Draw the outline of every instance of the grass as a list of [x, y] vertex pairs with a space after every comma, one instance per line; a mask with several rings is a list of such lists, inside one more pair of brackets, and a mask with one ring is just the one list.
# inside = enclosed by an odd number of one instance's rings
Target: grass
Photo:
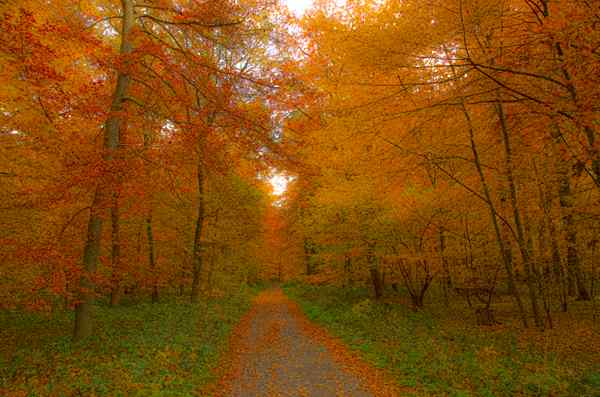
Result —
[[72, 321], [72, 312], [59, 312], [49, 316], [41, 314], [16, 312], [0, 312], [0, 396], [71, 396], [75, 395], [96, 396], [183, 396], [197, 395], [202, 387], [214, 380], [213, 367], [226, 347], [229, 334], [242, 315], [249, 309], [252, 297], [258, 289], [245, 288], [234, 295], [202, 302], [195, 306], [181, 299], [171, 298], [158, 304], [138, 303], [111, 308], [101, 304], [96, 306], [95, 335], [81, 344], [73, 345], [70, 340]]
[[[523, 337], [515, 328], [505, 327], [486, 328], [473, 326], [473, 322], [462, 319], [460, 313], [451, 313], [444, 317], [437, 312], [425, 310], [416, 312], [401, 304], [386, 305], [372, 303], [367, 290], [297, 284], [289, 284], [284, 287], [286, 294], [299, 303], [309, 318], [326, 328], [375, 366], [386, 368], [397, 379], [399, 384], [415, 388], [415, 395], [483, 396], [600, 396], [600, 357], [595, 357], [592, 351], [563, 355], [538, 349], [535, 344], [523, 343]], [[565, 343], [573, 336], [567, 333]]]

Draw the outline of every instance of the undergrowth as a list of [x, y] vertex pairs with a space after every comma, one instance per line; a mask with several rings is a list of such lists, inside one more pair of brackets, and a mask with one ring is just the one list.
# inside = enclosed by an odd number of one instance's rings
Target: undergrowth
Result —
[[368, 290], [298, 284], [288, 284], [284, 288], [287, 295], [298, 302], [310, 319], [326, 328], [375, 366], [384, 368], [396, 378], [401, 385], [413, 388], [416, 395], [481, 396], [600, 396], [600, 367], [597, 359], [587, 360], [585, 365], [549, 352], [542, 352], [532, 346], [524, 348], [514, 329], [477, 327], [466, 322], [447, 321], [424, 310], [416, 312], [401, 304], [379, 304], [371, 301]]
[[252, 297], [258, 288], [245, 288], [228, 297], [208, 300], [193, 305], [182, 299], [172, 298], [156, 304], [148, 303], [127, 304], [113, 308], [98, 303], [95, 312], [95, 335], [87, 340], [75, 345], [71, 343], [72, 312], [56, 312], [49, 316], [41, 314], [14, 312], [0, 312], [0, 396], [94, 396], [195, 396], [203, 386], [214, 380], [212, 369], [226, 347], [229, 333], [240, 318], [250, 307]]

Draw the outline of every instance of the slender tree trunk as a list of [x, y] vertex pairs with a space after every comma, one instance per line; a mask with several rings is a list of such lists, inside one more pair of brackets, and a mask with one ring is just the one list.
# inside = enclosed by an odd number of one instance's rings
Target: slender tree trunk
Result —
[[561, 262], [561, 257], [558, 243], [556, 227], [553, 220], [549, 218], [549, 228], [550, 240], [552, 255], [552, 272], [556, 281], [558, 284], [561, 306], [561, 310], [565, 313], [568, 309], [567, 290], [567, 286], [566, 286], [563, 268]]
[[191, 301], [196, 303], [199, 299], [201, 277], [203, 261], [202, 242], [203, 231], [205, 211], [204, 186], [204, 168], [203, 161], [204, 149], [203, 138], [200, 138], [198, 146], [199, 150], [199, 155], [197, 167], [197, 178], [198, 190], [197, 201], [198, 209], [196, 221], [193, 250], [193, 258], [192, 266], [193, 276], [191, 288]]
[[523, 262], [532, 310], [536, 326], [543, 327], [543, 321], [540, 313], [538, 300], [533, 275], [531, 257], [531, 253], [528, 249], [523, 225], [521, 221], [521, 215], [518, 203], [517, 191], [512, 168], [512, 151], [509, 134], [503, 107], [498, 101], [494, 106], [500, 122], [502, 138], [505, 154], [506, 175], [509, 189], [511, 205], [517, 234], [517, 240]]
[[[550, 262], [551, 272], [553, 280], [553, 289], [557, 289], [560, 305], [563, 312], [567, 312], [567, 291], [564, 278], [564, 274], [561, 262], [561, 256], [559, 248], [556, 227], [554, 220], [551, 214], [551, 210], [553, 201], [553, 196], [542, 181], [538, 174], [534, 164], [534, 168], [536, 172], [536, 176], [538, 183], [541, 205], [544, 215], [544, 221], [547, 226], [550, 243], [550, 253], [551, 257]], [[544, 174], [548, 174], [546, 167], [544, 167], [545, 170]]]
[[379, 269], [375, 266], [370, 266], [369, 269], [370, 274], [376, 300], [380, 300], [383, 296], [383, 290], [381, 284], [381, 279]]
[[282, 259], [280, 256], [278, 263], [278, 282], [281, 283], [282, 281], [282, 263]]
[[441, 227], [439, 230], [439, 246], [441, 263], [444, 276], [443, 275], [442, 282], [442, 286], [444, 298], [444, 302], [447, 307], [449, 304], [449, 292], [452, 287], [452, 281], [448, 264], [448, 260], [445, 253], [446, 248], [444, 231]]
[[153, 275], [152, 298], [152, 303], [157, 303], [159, 299], [159, 294], [157, 282], [156, 277], [156, 272], [155, 253], [153, 233], [153, 213], [151, 207], [147, 214], [146, 221], [146, 230], [148, 246], [148, 254], [149, 266]]
[[112, 263], [112, 289], [110, 299], [110, 305], [115, 307], [119, 303], [121, 295], [121, 278], [122, 278], [120, 266], [120, 226], [119, 221], [120, 221], [118, 197], [115, 193], [113, 199], [113, 203], [111, 207], [111, 223], [112, 229], [111, 233], [112, 245], [111, 259]]
[[[151, 299], [153, 304], [159, 302], [159, 293], [157, 279], [155, 257], [155, 249], [153, 227], [153, 196], [151, 192], [148, 200], [149, 206], [146, 216], [146, 232], [148, 247], [148, 262], [153, 280]], [[147, 155], [152, 143], [152, 132], [146, 127], [143, 138], [144, 148]], [[149, 166], [146, 166], [146, 179], [150, 182], [151, 178]], [[150, 115], [145, 115], [148, 120]]]
[[344, 260], [344, 268], [348, 287], [353, 285], [352, 272], [352, 264], [350, 255], [346, 254]]
[[576, 227], [571, 210], [572, 204], [566, 201], [568, 196], [570, 196], [570, 188], [568, 184], [561, 184], [561, 205], [565, 211], [563, 213], [562, 219], [563, 225], [566, 231], [567, 253], [567, 269], [569, 276], [570, 289], [572, 290], [573, 281], [575, 282], [577, 295], [577, 300], [590, 300], [589, 294], [585, 285], [583, 274], [580, 267], [580, 260], [577, 245], [577, 234]]
[[[580, 264], [580, 259], [577, 244], [577, 232], [575, 222], [573, 216], [573, 203], [574, 199], [571, 189], [570, 178], [568, 164], [563, 160], [559, 153], [555, 153], [557, 173], [559, 177], [559, 199], [561, 211], [562, 225], [564, 231], [567, 244], [567, 273], [568, 279], [569, 295], [575, 295], [576, 291], [579, 300], [591, 300], [586, 287]], [[558, 124], [554, 123], [552, 127], [552, 132], [555, 142], [555, 146], [558, 146], [561, 134]]]
[[76, 342], [85, 338], [91, 335], [93, 331], [93, 318], [92, 307], [94, 299], [94, 284], [92, 278], [95, 272], [100, 252], [100, 243], [102, 228], [102, 208], [105, 204], [102, 196], [102, 192], [98, 188], [93, 200], [89, 223], [88, 222], [87, 238], [84, 253], [83, 261], [85, 274], [81, 278], [80, 283], [79, 302], [75, 307], [74, 341]]
[[381, 277], [376, 258], [374, 252], [374, 248], [369, 244], [367, 255], [367, 260], [372, 283], [376, 300], [382, 299], [383, 295], [383, 290], [381, 282]]
[[[530, 226], [533, 223], [525, 210], [524, 217], [525, 233], [527, 237], [527, 248], [531, 256], [531, 268], [534, 279], [534, 286], [537, 285], [537, 291], [543, 307], [543, 312], [539, 313], [542, 315], [542, 320], [551, 330], [553, 327], [553, 320], [551, 314], [551, 295], [548, 291], [543, 263], [543, 259], [542, 254], [544, 239], [538, 240], [540, 253], [536, 256], [533, 241], [533, 233]], [[540, 225], [539, 229], [542, 229], [542, 225]], [[545, 313], [545, 319], [543, 316]]]
[[474, 159], [475, 166], [478, 173], [484, 196], [488, 207], [500, 254], [504, 264], [507, 277], [508, 287], [512, 294], [520, 314], [523, 326], [527, 327], [527, 318], [519, 292], [516, 286], [513, 268], [511, 259], [507, 254], [507, 249], [504, 241], [502, 237], [500, 227], [498, 221], [498, 215], [495, 207], [492, 201], [490, 192], [481, 163], [474, 135], [475, 135], [470, 116], [464, 104], [462, 104], [462, 110], [467, 122], [470, 144]]
[[[434, 278], [430, 271], [428, 262], [425, 260], [418, 260], [411, 264], [411, 262], [407, 261], [408, 263], [401, 262], [398, 268], [404, 280], [404, 284], [408, 291], [415, 310], [424, 307], [424, 298], [426, 293]], [[424, 273], [422, 278], [419, 278], [419, 269]]]
[[466, 263], [465, 263], [469, 270], [473, 273], [475, 272], [474, 264], [473, 247], [470, 230], [468, 218], [469, 217], [465, 216], [464, 221], [464, 236], [466, 255], [465, 259]]
[[[578, 125], [578, 128], [582, 129], [588, 141], [588, 146], [587, 150], [592, 163], [591, 177], [597, 188], [600, 189], [600, 154], [597, 147], [596, 140], [597, 132], [593, 130], [590, 125]], [[564, 59], [564, 54], [560, 43], [556, 42], [555, 45], [556, 52], [561, 70], [564, 78], [567, 83], [567, 88], [572, 101], [577, 109], [582, 109], [582, 106], [580, 102], [576, 88], [571, 77], [571, 73], [566, 69]], [[582, 298], [580, 294], [579, 298]]]
[[206, 281], [207, 292], [209, 296], [212, 294], [213, 285], [212, 284], [213, 275], [215, 264], [216, 254], [216, 250], [213, 249], [211, 253], [209, 255], [208, 266], [208, 270], [207, 274]]
[[[93, 315], [94, 287], [93, 276], [95, 272], [100, 254], [102, 227], [105, 209], [110, 202], [114, 189], [112, 178], [104, 178], [97, 184], [91, 208], [83, 257], [83, 268], [85, 273], [81, 279], [79, 302], [75, 308], [75, 318], [73, 340], [78, 341], [91, 335], [93, 331]], [[108, 164], [112, 163], [120, 144], [120, 134], [123, 120], [121, 114], [124, 108], [124, 103], [130, 83], [130, 77], [127, 70], [119, 72], [109, 115], [104, 127], [104, 158]], [[134, 5], [132, 0], [122, 0], [122, 26], [120, 54], [125, 55], [132, 52], [132, 44], [129, 36], [134, 23]]]
[[[569, 279], [569, 288], [571, 293], [573, 288], [572, 283], [574, 277], [577, 282], [579, 300], [590, 300], [591, 298], [586, 289], [582, 274], [579, 268], [579, 261], [576, 244], [577, 239], [575, 230], [570, 232], [566, 230], [568, 247], [567, 260]], [[600, 152], [596, 141], [598, 132], [589, 124], [582, 125], [576, 123], [577, 128], [583, 130], [588, 142], [588, 146], [587, 150], [592, 163], [592, 171], [587, 173], [600, 191]], [[564, 53], [560, 42], [554, 41], [549, 44], [552, 52], [556, 55], [556, 64], [562, 73], [566, 82], [567, 90], [572, 101], [575, 106], [579, 111], [583, 108], [580, 100], [570, 72], [564, 59]], [[563, 138], [558, 121], [553, 120], [553, 125], [551, 129], [551, 134], [556, 146], [560, 145]], [[570, 191], [568, 173], [563, 172], [561, 176], [561, 191], [565, 181], [565, 194], [569, 195]], [[542, 14], [546, 20], [550, 16], [549, 0], [541, 0]], [[564, 165], [560, 158], [556, 158], [560, 168], [564, 170]], [[565, 219], [563, 215], [563, 225], [572, 223], [572, 219]], [[566, 201], [568, 207], [571, 200], [567, 196]], [[568, 254], [570, 249], [572, 257]], [[561, 208], [563, 202], [561, 197]], [[569, 213], [570, 209], [565, 212]]]
[[434, 278], [430, 270], [429, 264], [427, 260], [423, 260], [418, 263], [419, 268], [423, 271], [424, 275], [420, 282], [418, 295], [418, 299], [417, 301], [418, 307], [424, 307], [424, 298], [426, 293]]
[[308, 238], [305, 238], [303, 243], [304, 259], [306, 270], [306, 275], [311, 275], [312, 273], [312, 269], [310, 261], [311, 259], [311, 255], [310, 242]]
[[595, 286], [597, 273], [596, 267], [597, 253], [597, 249], [598, 241], [594, 239], [591, 243], [591, 269], [590, 292], [590, 296], [592, 300], [594, 300], [596, 296]]
[[[569, 276], [569, 293], [573, 292], [573, 277], [577, 281], [578, 300], [590, 300], [591, 298], [585, 286], [582, 273], [579, 268], [579, 258], [577, 254], [577, 241], [576, 232], [574, 229], [570, 231], [566, 229], [568, 250], [567, 251], [567, 272]], [[592, 125], [575, 122], [576, 126], [579, 130], [583, 130], [588, 142], [587, 152], [592, 163], [592, 170], [587, 172], [596, 186], [600, 191], [600, 152], [596, 141], [598, 133], [597, 129]], [[567, 64], [564, 59], [564, 53], [560, 42], [553, 40], [550, 44], [551, 50], [556, 56], [556, 64], [562, 73], [566, 84], [569, 95], [574, 105], [578, 111], [584, 110], [570, 72], [567, 68]], [[557, 121], [553, 119], [553, 125], [551, 129], [551, 133], [556, 145], [560, 145], [564, 139]], [[568, 173], [562, 173], [560, 186], [562, 191], [564, 182], [565, 195], [570, 192]], [[550, 15], [549, 0], [541, 0], [542, 14], [546, 20]], [[572, 219], [565, 219], [565, 215], [563, 215], [563, 227], [572, 223]], [[564, 169], [564, 165], [558, 157], [559, 167]], [[566, 203], [569, 208], [570, 198], [567, 197]], [[565, 213], [570, 214], [570, 209], [566, 209]], [[563, 200], [561, 197], [561, 208], [563, 204]]]

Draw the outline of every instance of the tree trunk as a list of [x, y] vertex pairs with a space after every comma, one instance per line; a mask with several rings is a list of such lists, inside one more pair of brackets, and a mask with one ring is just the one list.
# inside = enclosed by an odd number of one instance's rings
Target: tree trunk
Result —
[[489, 211], [497, 242], [500, 254], [504, 264], [507, 277], [508, 287], [514, 298], [522, 320], [523, 326], [527, 327], [527, 318], [519, 292], [516, 287], [513, 268], [512, 261], [507, 254], [507, 249], [503, 240], [498, 222], [498, 215], [490, 194], [489, 188], [483, 170], [474, 136], [475, 135], [471, 119], [466, 107], [463, 102], [462, 108], [467, 124], [470, 141], [470, 145], [474, 158], [474, 162], [477, 170], [484, 195]]
[[[596, 140], [597, 132], [593, 130], [590, 125], [577, 125], [578, 128], [583, 130], [588, 142], [588, 146], [587, 150], [592, 163], [592, 169], [589, 174], [592, 180], [598, 189], [600, 189], [600, 154], [598, 150]], [[564, 60], [564, 54], [560, 43], [556, 41], [555, 46], [556, 52], [560, 67], [564, 78], [567, 83], [567, 89], [573, 103], [578, 110], [581, 111], [583, 107], [580, 102], [575, 86], [572, 81], [571, 74], [566, 68]], [[580, 291], [579, 293], [579, 298], [582, 299]], [[577, 280], [578, 284], [579, 287], [579, 280]], [[589, 300], [589, 297], [584, 300]]]
[[[527, 241], [527, 248], [531, 256], [531, 267], [535, 284], [537, 284], [537, 290], [543, 306], [543, 312], [546, 316], [543, 320], [551, 330], [553, 327], [553, 322], [551, 314], [551, 295], [548, 290], [543, 263], [542, 251], [544, 247], [545, 241], [543, 237], [538, 241], [540, 253], [536, 256], [533, 241], [533, 233], [531, 230], [531, 226], [533, 223], [525, 210], [524, 216], [525, 234], [528, 236]], [[543, 225], [539, 225], [539, 230], [542, 230]]]
[[157, 303], [159, 299], [159, 294], [157, 282], [156, 277], [156, 271], [155, 254], [153, 234], [153, 224], [152, 209], [151, 207], [147, 214], [146, 223], [146, 230], [148, 246], [148, 254], [149, 266], [153, 275], [152, 298], [152, 303]]
[[[559, 201], [561, 210], [562, 226], [564, 231], [567, 244], [567, 273], [568, 279], [569, 295], [574, 296], [576, 291], [579, 300], [591, 300], [585, 284], [583, 274], [581, 270], [580, 261], [577, 245], [577, 231], [573, 216], [573, 202], [574, 200], [571, 189], [568, 164], [563, 160], [559, 153], [555, 153], [557, 173], [559, 177]], [[552, 130], [553, 137], [556, 146], [558, 145], [561, 135], [558, 125], [554, 122]]]
[[452, 287], [452, 282], [449, 268], [448, 264], [448, 260], [445, 254], [445, 238], [444, 231], [441, 227], [439, 230], [439, 246], [440, 256], [443, 274], [441, 281], [444, 298], [444, 304], [449, 307], [449, 292]]
[[209, 256], [208, 266], [208, 270], [206, 279], [206, 283], [207, 293], [209, 297], [212, 293], [213, 288], [212, 283], [213, 274], [215, 265], [216, 252], [212, 252]]
[[79, 303], [75, 306], [74, 341], [76, 342], [90, 336], [93, 331], [93, 318], [92, 307], [94, 299], [94, 284], [91, 278], [95, 272], [100, 252], [100, 243], [102, 228], [102, 220], [101, 211], [103, 206], [105, 205], [101, 197], [102, 191], [98, 188], [93, 200], [89, 223], [88, 224], [87, 239], [84, 251], [83, 261], [85, 274], [80, 278], [80, 284]]
[[[535, 168], [541, 204], [544, 215], [544, 220], [547, 226], [550, 243], [550, 265], [552, 277], [553, 290], [557, 291], [562, 312], [567, 312], [567, 293], [561, 261], [561, 256], [559, 248], [556, 228], [554, 220], [552, 216], [551, 211], [553, 200], [553, 195], [539, 176]], [[544, 162], [544, 174], [547, 174], [546, 162]], [[544, 238], [541, 235], [540, 239]]]
[[[571, 210], [572, 203], [568, 171], [562, 159], [557, 158], [557, 162], [560, 178], [559, 198], [563, 212], [563, 225], [565, 229], [567, 244], [567, 271], [569, 279], [569, 293], [573, 292], [573, 278], [577, 283], [578, 300], [587, 300], [591, 299], [586, 287], [580, 267], [580, 262], [577, 250], [577, 240], [576, 231], [573, 225]], [[596, 145], [597, 132], [589, 125], [581, 125], [576, 123], [577, 127], [584, 132], [588, 142], [587, 150], [592, 161], [592, 170], [588, 173], [598, 189], [600, 189], [600, 153]], [[570, 73], [564, 61], [564, 54], [560, 41], [550, 43], [551, 49], [556, 54], [557, 66], [561, 71], [566, 82], [567, 90], [572, 101], [578, 111], [583, 110], [578, 95]], [[551, 130], [551, 134], [556, 146], [560, 145], [563, 137], [558, 122], [554, 120]], [[546, 19], [550, 16], [549, 0], [541, 0], [543, 14]]]
[[313, 274], [313, 270], [311, 264], [311, 254], [313, 254], [310, 240], [307, 238], [305, 238], [303, 243], [304, 259], [306, 271], [306, 275], [310, 275]]
[[476, 313], [477, 325], [482, 326], [492, 326], [498, 324], [495, 318], [494, 313], [492, 309], [488, 307], [482, 307], [477, 309], [476, 308]]
[[381, 276], [373, 250], [373, 247], [369, 246], [367, 256], [367, 260], [375, 297], [376, 300], [380, 300], [383, 296], [383, 290], [381, 282]]
[[[114, 181], [109, 178], [102, 178], [97, 185], [91, 207], [83, 258], [83, 268], [85, 272], [80, 282], [80, 291], [79, 302], [75, 308], [75, 318], [73, 340], [79, 341], [91, 335], [93, 331], [92, 315], [94, 296], [94, 283], [92, 279], [96, 269], [100, 253], [102, 226], [105, 209], [109, 203], [114, 191]], [[119, 147], [122, 119], [122, 113], [124, 109], [124, 103], [130, 83], [130, 77], [126, 69], [119, 72], [109, 115], [104, 126], [104, 158], [109, 165], [109, 169]], [[122, 0], [122, 25], [120, 54], [125, 55], [132, 52], [132, 44], [129, 36], [134, 23], [134, 5], [132, 0]]]
[[373, 287], [375, 298], [377, 300], [381, 299], [383, 296], [383, 292], [381, 283], [381, 279], [379, 269], [375, 266], [373, 266], [369, 268], [371, 279]]
[[471, 235], [469, 225], [468, 217], [465, 215], [464, 222], [464, 234], [463, 232], [464, 237], [465, 259], [465, 265], [471, 272], [475, 272], [474, 266], [474, 262], [473, 249]]
[[203, 256], [201, 241], [203, 233], [203, 229], [205, 212], [204, 187], [204, 175], [203, 154], [204, 150], [203, 139], [199, 138], [199, 155], [197, 167], [197, 174], [198, 192], [197, 201], [198, 209], [196, 221], [193, 250], [193, 260], [192, 268], [193, 276], [191, 288], [191, 301], [196, 303], [199, 299], [201, 276], [203, 260]]
[[[479, 155], [475, 139], [475, 132], [470, 115], [465, 104], [464, 98], [460, 98], [460, 107], [467, 123], [467, 128], [469, 136], [469, 142], [473, 157], [474, 162], [482, 187], [484, 198], [489, 210], [492, 223], [498, 247], [505, 269], [507, 275], [508, 287], [512, 294], [520, 314], [523, 326], [527, 328], [527, 316], [518, 290], [515, 284], [514, 273], [511, 259], [507, 256], [507, 252], [504, 240], [503, 240], [498, 222], [498, 214], [491, 197], [490, 190], [487, 183]], [[457, 74], [455, 70], [452, 66], [451, 70], [455, 78]], [[450, 57], [448, 50], [444, 49], [448, 57]]]
[[344, 268], [347, 282], [348, 286], [352, 286], [353, 285], [352, 272], [352, 264], [350, 255], [346, 254], [344, 260]]
[[592, 300], [594, 300], [596, 296], [595, 286], [597, 273], [596, 267], [597, 253], [597, 249], [598, 241], [594, 239], [591, 243], [591, 269], [590, 292], [590, 296]]
[[411, 295], [411, 300], [415, 308], [416, 309], [420, 309], [424, 307], [424, 303], [423, 296], [418, 294], [414, 295]]
[[[149, 206], [146, 216], [146, 232], [148, 247], [148, 264], [153, 278], [151, 299], [152, 303], [157, 303], [159, 300], [159, 293], [156, 274], [155, 251], [153, 233], [153, 197], [151, 193], [148, 200]], [[143, 138], [144, 149], [147, 154], [152, 142], [152, 135], [150, 130], [146, 127]], [[149, 183], [151, 179], [149, 167], [146, 167], [146, 177]], [[149, 115], [145, 115], [148, 120]]]
[[533, 274], [531, 258], [531, 253], [528, 249], [523, 225], [521, 221], [521, 214], [518, 204], [517, 191], [512, 169], [512, 152], [507, 124], [502, 104], [498, 102], [494, 106], [499, 119], [501, 128], [501, 132], [505, 155], [505, 163], [506, 175], [509, 189], [511, 205], [517, 234], [517, 240], [523, 262], [532, 310], [536, 326], [543, 327], [543, 321], [540, 313], [537, 293], [535, 287], [535, 283], [533, 279]]
[[561, 262], [561, 257], [558, 242], [556, 228], [554, 220], [550, 218], [549, 221], [549, 229], [552, 257], [552, 271], [555, 281], [558, 285], [562, 312], [566, 312], [568, 310], [567, 291], [563, 268]]
[[111, 233], [112, 247], [111, 255], [112, 269], [112, 289], [110, 299], [110, 305], [114, 307], [119, 303], [121, 295], [121, 279], [122, 277], [120, 273], [120, 228], [119, 219], [120, 221], [119, 209], [118, 196], [115, 194], [113, 198], [113, 203], [111, 207], [111, 223], [112, 229]]

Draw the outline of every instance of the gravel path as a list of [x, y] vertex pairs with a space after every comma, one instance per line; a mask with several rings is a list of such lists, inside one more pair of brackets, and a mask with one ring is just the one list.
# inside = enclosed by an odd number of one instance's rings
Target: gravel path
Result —
[[373, 396], [364, 382], [337, 362], [327, 347], [311, 335], [302, 324], [304, 320], [281, 290], [273, 289], [262, 293], [258, 298], [245, 326], [245, 330], [239, 336], [242, 340], [235, 344], [233, 355], [238, 367], [228, 384], [226, 395], [234, 397], [298, 396], [323, 397], [345, 396], [368, 397]]

